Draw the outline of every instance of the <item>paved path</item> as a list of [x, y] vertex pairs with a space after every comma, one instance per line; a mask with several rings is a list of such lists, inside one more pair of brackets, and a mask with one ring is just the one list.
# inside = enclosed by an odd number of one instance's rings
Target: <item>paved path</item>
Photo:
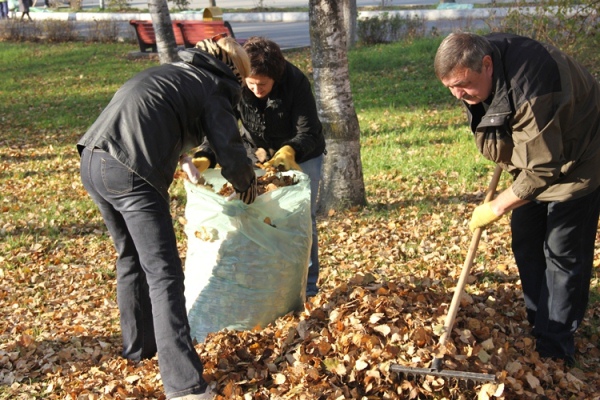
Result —
[[[269, 12], [263, 13], [247, 12], [225, 13], [222, 17], [230, 22], [237, 37], [244, 38], [255, 35], [265, 36], [277, 42], [284, 49], [309, 46], [310, 42], [307, 12], [285, 12]], [[78, 13], [58, 12], [31, 12], [32, 19], [58, 19], [75, 21], [82, 36], [88, 35], [100, 19], [113, 19], [119, 22], [120, 36], [135, 39], [133, 28], [127, 23], [131, 19], [149, 19], [146, 0], [129, 0], [129, 5], [139, 4], [139, 12], [123, 13], [89, 12], [98, 7], [98, 2], [108, 0], [83, 0], [84, 9], [88, 8], [87, 12]], [[399, 13], [406, 16], [419, 16], [424, 19], [427, 33], [434, 29], [442, 33], [460, 29], [464, 30], [485, 28], [485, 19], [494, 11], [500, 17], [502, 8], [478, 8], [469, 10], [442, 10], [428, 9], [391, 11], [390, 13]], [[420, 4], [437, 4], [438, 0], [357, 0], [357, 6], [381, 6], [382, 1], [388, 6], [393, 5]], [[218, 6], [229, 9], [255, 8], [260, 0], [215, 0]], [[263, 7], [308, 7], [308, 0], [264, 0]], [[198, 11], [194, 13], [178, 13], [172, 9], [171, 14], [172, 19], [202, 19], [202, 13]], [[198, 10], [209, 4], [209, 0], [192, 0], [189, 8]], [[488, 3], [492, 0], [454, 0], [458, 3]], [[371, 16], [381, 11], [360, 11], [361, 16]], [[499, 3], [512, 0], [495, 0]], [[44, 0], [35, 0], [40, 4]]]
[[[216, 0], [215, 2], [218, 7], [229, 9], [252, 9], [260, 6], [270, 8], [308, 7], [309, 0]], [[357, 7], [381, 6], [383, 4], [387, 6], [418, 5], [434, 5], [439, 3], [439, 0], [357, 0]], [[190, 4], [189, 9], [198, 9], [210, 6], [211, 2], [208, 0], [189, 0]], [[97, 8], [101, 1], [107, 2], [107, 0], [83, 0], [83, 4], [84, 8]], [[144, 0], [129, 0], [129, 4], [133, 7], [138, 8], [147, 9], [147, 2]], [[471, 3], [491, 3], [491, 0], [455, 0], [456, 2]], [[512, 1], [510, 0], [499, 0], [502, 1]], [[38, 2], [43, 0], [37, 0]]]
[[[268, 8], [308, 7], [309, 0], [215, 0], [216, 6], [227, 9], [252, 9], [260, 6]], [[440, 3], [440, 0], [357, 0], [357, 7], [379, 7], [383, 5], [388, 6], [406, 6], [413, 5], [417, 6], [430, 5], [436, 5]], [[189, 9], [198, 9], [210, 6], [211, 2], [208, 0], [189, 0], [190, 4]], [[83, 0], [83, 8], [98, 8], [101, 1], [107, 2], [107, 0]], [[493, 4], [492, 0], [455, 0], [456, 3], [481, 4]], [[147, 9], [147, 2], [144, 0], [129, 0], [130, 6], [143, 9]], [[510, 2], [514, 2], [514, 0], [496, 0], [495, 3]], [[39, 3], [43, 0], [37, 0]]]

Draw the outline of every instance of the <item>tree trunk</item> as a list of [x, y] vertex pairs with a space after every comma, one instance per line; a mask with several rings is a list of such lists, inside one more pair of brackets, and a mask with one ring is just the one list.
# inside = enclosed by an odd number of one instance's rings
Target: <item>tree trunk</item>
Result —
[[330, 210], [343, 209], [366, 204], [366, 200], [360, 153], [360, 130], [353, 102], [349, 79], [346, 38], [342, 15], [345, 2], [356, 0], [309, 0], [309, 18], [311, 42], [311, 50], [317, 107], [324, 130], [327, 149], [327, 154], [324, 159], [323, 174], [319, 195], [318, 212], [322, 214]]
[[157, 48], [159, 59], [161, 64], [178, 61], [177, 48], [171, 19], [168, 7], [167, 0], [148, 0], [148, 6], [152, 21], [157, 43]]
[[214, 7], [218, 6], [216, 4], [216, 0], [209, 0], [210, 6], [210, 7]]
[[345, 31], [347, 32], [347, 48], [348, 50], [352, 49], [355, 45], [357, 41], [357, 19], [358, 17], [357, 4], [356, 0], [343, 0], [343, 18]]

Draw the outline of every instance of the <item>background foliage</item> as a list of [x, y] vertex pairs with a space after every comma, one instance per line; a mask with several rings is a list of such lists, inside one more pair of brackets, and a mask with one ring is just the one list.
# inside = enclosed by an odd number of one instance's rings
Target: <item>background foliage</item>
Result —
[[525, 2], [519, 1], [509, 9], [507, 16], [497, 21], [490, 21], [490, 25], [493, 30], [508, 32], [530, 37], [552, 45], [572, 55], [589, 68], [598, 76], [598, 63], [600, 43], [600, 0], [547, 0], [533, 4], [531, 12], [523, 13], [519, 8], [530, 5]]

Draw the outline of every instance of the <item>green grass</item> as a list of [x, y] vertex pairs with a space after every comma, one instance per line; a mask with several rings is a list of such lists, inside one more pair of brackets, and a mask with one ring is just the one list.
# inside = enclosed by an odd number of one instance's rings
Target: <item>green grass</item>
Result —
[[[465, 120], [463, 108], [437, 80], [433, 73], [432, 60], [441, 38], [426, 38], [414, 41], [372, 46], [360, 46], [349, 53], [350, 75], [353, 98], [361, 129], [361, 157], [368, 198], [376, 197], [379, 190], [404, 191], [400, 194], [409, 199], [422, 194], [404, 190], [410, 183], [434, 177], [429, 186], [450, 185], [453, 197], [485, 188], [493, 166], [477, 153]], [[158, 63], [150, 60], [130, 60], [126, 56], [133, 48], [131, 44], [73, 43], [50, 44], [2, 42], [0, 46], [0, 64], [4, 73], [0, 96], [2, 134], [0, 159], [6, 166], [1, 172], [6, 188], [30, 185], [27, 195], [45, 197], [48, 189], [61, 191], [62, 179], [79, 179], [70, 175], [79, 162], [74, 145], [121, 85], [134, 74]], [[97, 219], [99, 215], [85, 198], [61, 192], [65, 200], [45, 208], [44, 232], [56, 237], [62, 229], [55, 226], [68, 225], [74, 214], [89, 213]], [[4, 189], [3, 202], [16, 220], [26, 224], [28, 215], [39, 210], [38, 204], [25, 202], [16, 208], [19, 190], [13, 191]], [[286, 57], [310, 75], [310, 50], [286, 51]], [[425, 202], [420, 205], [425, 213], [429, 204]]]
[[[5, 105], [10, 104], [10, 109], [4, 115], [9, 118], [9, 127], [26, 129], [28, 134], [33, 132], [39, 141], [39, 132], [50, 131], [64, 133], [63, 129], [84, 129], [107, 103], [107, 101], [123, 82], [137, 72], [153, 64], [149, 62], [136, 62], [127, 60], [125, 56], [132, 45], [112, 44], [88, 44], [74, 42], [57, 45], [26, 43], [13, 44], [9, 43], [0, 43], [0, 62], [3, 71], [2, 100]], [[14, 129], [9, 129], [5, 134], [15, 133]], [[18, 137], [22, 137], [20, 130]]]
[[[427, 38], [408, 43], [398, 43], [357, 48], [349, 54], [352, 92], [361, 129], [362, 159], [366, 179], [388, 171], [409, 180], [437, 173], [460, 181], [460, 186], [474, 189], [470, 182], [478, 182], [479, 178], [488, 175], [487, 163], [478, 156], [466, 124], [462, 107], [435, 77], [432, 66], [433, 57], [441, 39], [437, 38]], [[395, 183], [388, 181], [393, 190]]]
[[[89, 232], [94, 229], [103, 230], [98, 211], [79, 187], [78, 160], [75, 144], [122, 83], [137, 72], [155, 63], [131, 61], [125, 57], [132, 45], [68, 43], [60, 44], [14, 43], [0, 43], [0, 63], [3, 74], [3, 82], [0, 91], [0, 147], [1, 202], [0, 233], [3, 241], [2, 250], [7, 253], [38, 244], [46, 248], [65, 235]], [[86, 227], [82, 224], [83, 219], [92, 223]]]
[[[88, 235], [95, 230], [103, 231], [102, 221], [97, 210], [89, 200], [79, 183], [76, 142], [97, 117], [114, 93], [126, 80], [145, 68], [156, 65], [157, 61], [128, 59], [126, 54], [134, 49], [131, 44], [71, 43], [49, 44], [0, 42], [0, 64], [4, 73], [0, 96], [1, 127], [0, 154], [2, 185], [2, 207], [0, 236], [4, 238], [3, 251], [13, 251], [35, 242], [45, 246], [65, 234], [78, 233]], [[435, 78], [430, 64], [440, 39], [423, 39], [410, 43], [402, 43], [358, 48], [349, 53], [351, 85], [362, 136], [362, 163], [368, 198], [376, 205], [380, 191], [387, 190], [411, 202], [424, 194], [407, 190], [411, 183], [424, 180], [429, 183], [422, 185], [433, 196], [440, 184], [454, 188], [449, 196], [461, 196], [462, 192], [476, 191], [485, 186], [492, 166], [478, 156], [466, 126], [462, 109]], [[310, 74], [310, 51], [306, 49], [286, 52], [286, 57]], [[438, 200], [429, 196], [430, 201], [418, 201], [419, 212], [428, 213]], [[172, 190], [175, 202], [185, 201], [184, 189], [175, 185]], [[373, 208], [375, 214], [388, 212]]]
[[[361, 129], [364, 176], [367, 183], [383, 173], [395, 174], [408, 181], [435, 173], [455, 179], [470, 190], [480, 185], [475, 178], [488, 177], [488, 165], [477, 156], [465, 123], [462, 109], [433, 75], [431, 64], [439, 39], [424, 39], [409, 43], [400, 43], [358, 48], [349, 54], [352, 91]], [[7, 168], [2, 172], [9, 185], [15, 182], [57, 182], [53, 178], [77, 164], [75, 144], [123, 82], [141, 70], [157, 64], [156, 61], [131, 61], [126, 56], [132, 49], [131, 44], [69, 43], [57, 44], [15, 43], [0, 43], [0, 63], [4, 72], [0, 101], [2, 105], [3, 147], [34, 145], [43, 149], [33, 157], [25, 150], [16, 155], [0, 154], [3, 162], [13, 163], [18, 161], [18, 168]], [[289, 60], [308, 72], [310, 68], [310, 52], [306, 49], [285, 53]], [[82, 212], [90, 212], [84, 199], [74, 200], [74, 204], [63, 203]], [[45, 189], [33, 183], [30, 195], [43, 195]], [[23, 205], [14, 216], [25, 215], [33, 210]], [[68, 213], [58, 212], [56, 223], [66, 222]], [[381, 184], [366, 187], [372, 195]], [[390, 181], [390, 187], [394, 190], [394, 181]], [[10, 190], [6, 197], [11, 198]]]
[[[371, 198], [379, 189], [400, 190], [409, 181], [437, 174], [443, 179], [449, 179], [462, 190], [476, 191], [489, 178], [491, 165], [478, 155], [466, 124], [463, 108], [435, 77], [431, 62], [442, 38], [426, 38], [407, 43], [398, 43], [370, 46], [359, 46], [348, 54], [352, 93], [361, 131], [361, 155], [367, 193]], [[305, 71], [310, 71], [310, 54], [308, 50], [286, 52], [287, 58]], [[390, 179], [378, 180], [383, 175], [389, 175]]]

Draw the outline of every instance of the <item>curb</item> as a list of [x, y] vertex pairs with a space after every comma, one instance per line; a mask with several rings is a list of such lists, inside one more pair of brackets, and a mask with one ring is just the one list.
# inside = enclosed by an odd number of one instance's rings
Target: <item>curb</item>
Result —
[[[364, 19], [384, 15], [412, 18], [421, 18], [427, 21], [473, 19], [485, 19], [491, 17], [504, 17], [508, 12], [509, 8], [476, 8], [478, 9], [454, 10], [407, 10], [385, 11], [360, 11], [357, 19]], [[83, 12], [79, 13], [71, 12], [32, 12], [32, 18], [42, 20], [84, 21], [113, 20], [128, 21], [132, 19], [147, 20], [151, 19], [150, 13], [93, 13]], [[265, 22], [269, 23], [278, 22], [309, 22], [309, 16], [307, 12], [267, 12], [263, 13], [223, 13], [223, 19], [230, 22]], [[183, 13], [171, 13], [171, 20], [203, 20], [203, 12], [187, 12]], [[523, 7], [519, 9], [523, 13], [536, 12], [533, 7]]]

